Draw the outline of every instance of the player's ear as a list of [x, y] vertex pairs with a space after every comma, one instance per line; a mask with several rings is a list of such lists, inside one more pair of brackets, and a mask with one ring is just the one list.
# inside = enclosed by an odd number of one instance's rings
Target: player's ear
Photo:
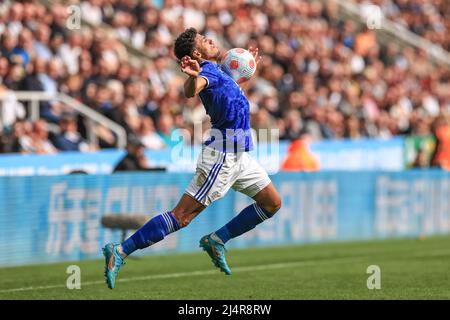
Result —
[[202, 55], [201, 54], [197, 49], [194, 49], [191, 55], [194, 59], [198, 59], [201, 58]]

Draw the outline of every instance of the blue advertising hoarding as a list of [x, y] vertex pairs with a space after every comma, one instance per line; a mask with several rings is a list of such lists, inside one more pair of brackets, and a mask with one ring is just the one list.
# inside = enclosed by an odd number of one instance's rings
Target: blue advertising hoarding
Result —
[[[450, 173], [426, 170], [403, 172], [330, 172], [306, 173], [281, 173], [271, 176], [282, 197], [283, 207], [275, 216], [247, 234], [229, 242], [229, 248], [297, 244], [315, 242], [399, 237], [450, 233]], [[100, 224], [101, 217], [106, 214], [133, 213], [146, 214], [150, 217], [174, 207], [192, 177], [190, 173], [126, 173], [110, 175], [77, 175], [55, 176], [0, 177], [0, 266], [100, 258], [102, 245], [108, 241], [120, 241], [120, 232], [104, 229]], [[197, 251], [200, 237], [219, 228], [253, 200], [231, 190], [223, 199], [214, 203], [197, 217], [190, 225], [149, 249], [142, 250], [140, 254], [155, 254]]]
[[311, 145], [311, 152], [316, 155], [319, 161], [321, 170], [388, 170], [397, 171], [405, 168], [404, 161], [404, 137], [397, 137], [389, 139], [376, 139], [338, 140], [318, 142]]
[[[394, 139], [384, 140], [365, 139], [357, 140], [322, 141], [311, 144], [311, 151], [318, 158], [321, 170], [404, 170], [404, 139], [399, 137]], [[108, 174], [112, 172], [115, 166], [125, 154], [124, 150], [112, 149], [89, 153], [65, 152], [54, 155], [24, 155], [16, 154], [0, 155], [0, 176], [60, 175], [69, 173], [76, 170], [82, 170], [91, 174]], [[151, 166], [164, 166], [171, 172], [195, 172], [195, 165], [201, 146], [197, 145], [191, 146], [178, 145], [171, 149], [157, 150], [146, 150], [146, 156]], [[289, 143], [283, 140], [279, 143], [271, 145], [261, 144], [256, 145], [256, 149], [251, 153], [270, 174], [278, 172], [281, 164], [287, 153]]]

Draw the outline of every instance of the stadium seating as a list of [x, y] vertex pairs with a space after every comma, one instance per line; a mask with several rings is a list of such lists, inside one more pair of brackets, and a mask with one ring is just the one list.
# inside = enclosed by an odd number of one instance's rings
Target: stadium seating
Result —
[[[2, 152], [54, 152], [53, 148], [27, 148], [22, 140], [33, 140], [37, 146], [45, 142], [24, 118], [24, 106], [15, 100], [12, 90], [42, 90], [48, 93], [57, 90], [68, 94], [123, 126], [128, 133], [139, 136], [148, 148], [155, 149], [170, 147], [170, 134], [179, 127], [193, 132], [193, 122], [208, 122], [200, 100], [184, 98], [181, 90], [184, 77], [179, 71], [172, 50], [172, 43], [177, 34], [190, 25], [219, 41], [225, 48], [258, 46], [263, 56], [257, 75], [247, 92], [251, 105], [253, 128], [279, 128], [281, 139], [294, 139], [301, 133], [308, 133], [313, 140], [369, 137], [388, 138], [398, 135], [432, 135], [437, 123], [449, 125], [450, 97], [450, 69], [446, 66], [434, 66], [423, 51], [390, 43], [385, 46], [378, 42], [374, 31], [359, 27], [354, 21], [342, 19], [334, 2], [304, 1], [182, 1], [85, 0], [69, 2], [80, 5], [83, 19], [94, 29], [69, 30], [65, 26], [68, 13], [65, 6], [55, 1], [49, 9], [37, 1], [5, 1], [0, 12], [1, 48], [0, 66], [1, 90], [9, 93], [9, 108], [3, 108]], [[439, 24], [449, 24], [442, 16], [446, 11], [445, 1], [435, 1], [429, 6], [419, 6], [424, 28], [413, 31], [448, 48], [449, 36], [439, 33]], [[416, 10], [418, 1], [387, 1], [373, 1], [387, 9], [389, 17], [397, 21], [411, 17], [408, 10]], [[112, 147], [116, 137], [104, 128], [97, 130], [100, 137], [98, 145], [81, 144], [86, 135], [83, 121], [78, 121], [80, 151]], [[66, 106], [50, 102], [41, 104], [41, 121], [60, 124], [61, 117], [69, 111]], [[147, 58], [141, 58], [137, 66], [129, 62], [132, 55], [127, 46], [143, 53]], [[410, 8], [397, 17], [395, 8], [400, 6]], [[195, 136], [190, 143], [200, 143], [201, 138]], [[108, 29], [116, 30], [116, 36], [109, 34]], [[436, 25], [427, 23], [432, 18]], [[49, 142], [55, 142], [51, 133]]]

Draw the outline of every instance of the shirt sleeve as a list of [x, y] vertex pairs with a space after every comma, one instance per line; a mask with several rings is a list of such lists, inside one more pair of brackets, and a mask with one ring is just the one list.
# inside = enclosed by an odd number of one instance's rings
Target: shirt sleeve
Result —
[[218, 79], [217, 70], [212, 63], [207, 63], [202, 66], [202, 69], [198, 76], [204, 77], [207, 82], [206, 88], [210, 88], [215, 86], [218, 82]]

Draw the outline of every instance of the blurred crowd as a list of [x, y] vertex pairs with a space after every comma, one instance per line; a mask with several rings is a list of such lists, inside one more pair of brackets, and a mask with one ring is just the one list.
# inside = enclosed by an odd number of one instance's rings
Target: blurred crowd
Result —
[[[437, 127], [450, 126], [450, 68], [444, 65], [434, 66], [424, 52], [392, 43], [381, 47], [374, 32], [350, 20], [343, 20], [334, 2], [291, 0], [167, 0], [163, 1], [111, 0], [66, 1], [47, 9], [36, 1], [3, 2], [0, 9], [0, 91], [20, 90], [61, 91], [71, 96], [123, 126], [130, 135], [137, 136], [147, 148], [156, 149], [169, 147], [179, 142], [171, 139], [171, 134], [178, 131], [190, 143], [200, 143], [202, 138], [195, 130], [205, 131], [208, 127], [208, 119], [198, 98], [185, 99], [182, 90], [185, 77], [180, 71], [172, 51], [174, 38], [187, 27], [194, 27], [223, 46], [223, 51], [235, 47], [258, 47], [263, 58], [246, 92], [251, 104], [253, 129], [278, 129], [280, 138], [292, 140], [306, 134], [314, 141], [325, 139], [389, 138], [398, 135], [435, 135]], [[41, 119], [31, 124], [22, 120], [27, 109], [12, 96], [7, 101], [9, 108], [3, 108], [2, 148], [4, 152], [53, 152], [67, 149], [91, 150], [114, 146], [117, 137], [106, 128], [98, 125], [95, 130], [99, 137], [98, 145], [87, 145], [85, 124], [72, 110], [56, 101], [41, 103]], [[403, 0], [373, 0], [387, 9], [389, 18], [407, 24], [411, 30], [448, 49], [449, 39], [448, 1]], [[81, 15], [92, 27], [79, 30], [67, 29], [67, 4], [78, 4], [81, 9]], [[132, 64], [126, 47], [116, 39], [121, 39], [148, 55], [137, 65]], [[37, 132], [46, 130], [45, 121], [63, 129], [71, 122], [70, 133], [61, 129], [59, 135]], [[22, 140], [38, 141], [47, 147], [28, 149]], [[56, 143], [56, 135], [74, 143]], [[115, 30], [118, 38], [105, 31], [105, 25]], [[201, 128], [194, 128], [194, 123], [204, 123]]]
[[373, 4], [380, 7], [385, 17], [404, 26], [411, 31], [432, 42], [439, 45], [445, 50], [450, 51], [450, 38], [447, 31], [450, 30], [450, 1], [446, 0], [355, 0], [361, 4]]

